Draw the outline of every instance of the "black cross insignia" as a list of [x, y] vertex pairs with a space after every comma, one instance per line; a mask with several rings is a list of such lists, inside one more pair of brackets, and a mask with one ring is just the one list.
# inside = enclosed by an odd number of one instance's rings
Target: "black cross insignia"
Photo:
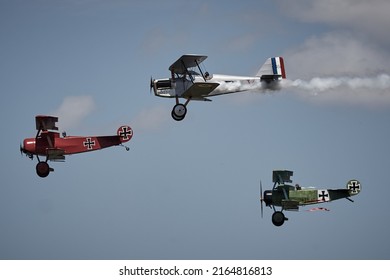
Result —
[[127, 129], [129, 128], [125, 126], [123, 126], [121, 132], [120, 130], [119, 136], [123, 138], [123, 140], [128, 140], [130, 135], [132, 135], [132, 133], [131, 129]]
[[359, 184], [358, 185], [356, 181], [352, 181], [348, 186], [348, 188], [354, 192], [355, 192], [360, 189], [360, 185]]
[[86, 140], [87, 141], [83, 142], [84, 147], [87, 147], [88, 150], [90, 150], [94, 147], [92, 146], [95, 146], [95, 141], [91, 141], [91, 138], [86, 138]]
[[329, 197], [329, 194], [325, 194], [325, 191], [323, 191], [321, 192], [323, 193], [318, 195], [320, 199], [321, 197], [322, 201], [326, 201], [325, 197]]

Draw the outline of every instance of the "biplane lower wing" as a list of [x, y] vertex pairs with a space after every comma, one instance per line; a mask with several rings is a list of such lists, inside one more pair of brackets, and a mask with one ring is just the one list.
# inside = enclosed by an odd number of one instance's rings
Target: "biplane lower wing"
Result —
[[219, 86], [219, 83], [198, 82], [196, 83], [195, 83], [184, 92], [181, 97], [194, 100], [208, 100], [206, 97]]

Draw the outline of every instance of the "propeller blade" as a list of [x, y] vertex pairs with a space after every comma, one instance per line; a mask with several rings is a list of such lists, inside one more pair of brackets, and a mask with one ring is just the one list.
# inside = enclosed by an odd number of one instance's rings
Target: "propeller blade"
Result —
[[263, 198], [262, 186], [262, 182], [260, 179], [260, 197], [261, 213], [261, 218], [263, 218], [263, 203], [264, 199]]
[[151, 75], [150, 82], [150, 92], [151, 94], [153, 87], [154, 89], [154, 80], [152, 76]]
[[22, 156], [23, 154], [23, 148], [21, 142], [20, 144], [20, 152]]

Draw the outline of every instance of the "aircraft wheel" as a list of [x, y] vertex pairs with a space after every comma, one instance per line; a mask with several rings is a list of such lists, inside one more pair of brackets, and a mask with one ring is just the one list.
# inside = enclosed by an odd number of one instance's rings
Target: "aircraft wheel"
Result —
[[284, 214], [280, 211], [275, 211], [272, 216], [272, 222], [275, 226], [279, 226], [283, 225], [284, 221], [286, 220]]
[[185, 105], [181, 104], [176, 104], [173, 108], [172, 112], [171, 113], [173, 119], [177, 121], [179, 121], [183, 120], [187, 112], [187, 109]]
[[51, 170], [47, 162], [38, 162], [36, 166], [36, 171], [37, 175], [43, 178], [48, 176]]

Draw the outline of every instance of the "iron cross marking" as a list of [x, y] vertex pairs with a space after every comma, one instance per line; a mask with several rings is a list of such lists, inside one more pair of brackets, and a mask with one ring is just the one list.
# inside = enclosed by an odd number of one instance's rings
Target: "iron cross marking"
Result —
[[132, 133], [131, 128], [129, 131], [128, 127], [124, 126], [123, 125], [121, 132], [120, 130], [119, 136], [123, 138], [123, 140], [128, 140], [130, 135], [132, 135]]
[[355, 192], [360, 189], [360, 185], [359, 184], [358, 185], [356, 181], [352, 181], [348, 186], [350, 190], [353, 190], [351, 191]]
[[322, 201], [326, 201], [325, 197], [329, 197], [329, 194], [325, 194], [325, 191], [320, 191], [323, 193], [318, 195], [319, 197]]
[[93, 149], [93, 146], [95, 146], [95, 141], [92, 141], [91, 138], [86, 138], [86, 141], [83, 142], [84, 147], [87, 147], [88, 151], [89, 150]]

